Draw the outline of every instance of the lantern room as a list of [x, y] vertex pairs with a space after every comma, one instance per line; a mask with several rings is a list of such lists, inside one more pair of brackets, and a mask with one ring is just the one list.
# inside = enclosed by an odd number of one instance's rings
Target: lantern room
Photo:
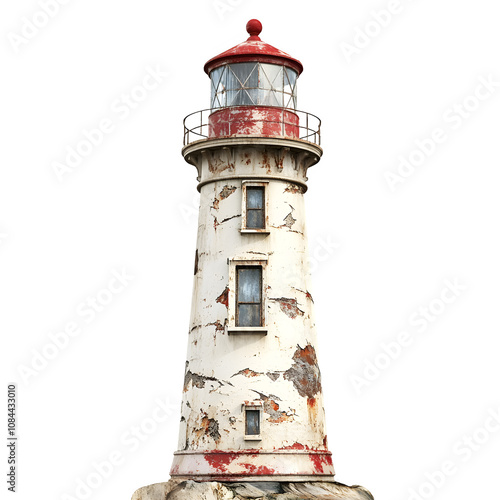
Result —
[[[210, 79], [210, 109], [188, 116], [188, 122], [197, 125], [184, 127], [187, 138], [184, 145], [201, 138], [214, 138], [244, 136], [284, 137], [294, 139], [304, 139], [319, 145], [319, 119], [312, 115], [297, 110], [297, 80], [303, 69], [301, 62], [288, 54], [262, 41], [259, 36], [262, 30], [262, 24], [255, 18], [248, 22], [246, 27], [249, 37], [246, 41], [212, 58], [205, 64], [204, 68]], [[199, 117], [200, 124], [195, 124]]]

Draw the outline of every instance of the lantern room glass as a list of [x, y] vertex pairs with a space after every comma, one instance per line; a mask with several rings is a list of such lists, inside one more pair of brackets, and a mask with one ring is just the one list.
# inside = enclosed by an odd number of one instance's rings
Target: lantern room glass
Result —
[[255, 105], [281, 107], [295, 110], [297, 106], [296, 86], [298, 74], [293, 69], [279, 65], [256, 62], [250, 63], [237, 63], [225, 65], [212, 70], [210, 74], [211, 84], [211, 109], [216, 109], [233, 106], [250, 106]]

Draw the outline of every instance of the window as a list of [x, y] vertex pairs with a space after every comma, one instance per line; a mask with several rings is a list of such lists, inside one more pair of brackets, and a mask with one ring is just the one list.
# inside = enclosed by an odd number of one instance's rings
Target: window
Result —
[[244, 439], [248, 441], [259, 441], [262, 439], [261, 434], [261, 423], [262, 417], [263, 405], [262, 401], [245, 401], [242, 406], [242, 410], [244, 413], [244, 424], [245, 434]]
[[246, 409], [245, 414], [245, 436], [256, 436], [260, 435], [260, 409]]
[[246, 228], [251, 229], [265, 229], [265, 194], [263, 186], [248, 186], [246, 190]]
[[236, 269], [236, 326], [241, 327], [262, 327], [262, 266], [238, 266]]
[[232, 335], [267, 335], [266, 316], [266, 295], [267, 283], [266, 270], [269, 257], [265, 254], [252, 252], [238, 255], [228, 259], [229, 272], [228, 289], [228, 317], [227, 334]]
[[243, 233], [257, 233], [268, 234], [269, 201], [268, 199], [269, 183], [266, 181], [254, 181], [244, 180], [242, 183], [242, 226], [240, 231]]

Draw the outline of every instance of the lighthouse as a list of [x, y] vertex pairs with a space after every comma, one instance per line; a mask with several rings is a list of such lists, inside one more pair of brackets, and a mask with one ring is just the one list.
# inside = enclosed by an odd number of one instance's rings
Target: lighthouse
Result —
[[210, 80], [210, 108], [192, 113], [185, 118], [183, 156], [188, 163], [196, 167], [200, 202], [197, 242], [194, 252], [194, 281], [181, 411], [178, 448], [174, 454], [169, 481], [142, 487], [134, 493], [132, 500], [198, 500], [288, 499], [373, 500], [371, 493], [360, 485], [351, 487], [335, 482], [332, 455], [328, 448], [308, 260], [304, 198], [307, 188], [307, 170], [319, 162], [322, 155], [319, 117], [297, 109], [297, 81], [304, 68], [300, 61], [261, 40], [262, 24], [254, 19], [247, 23], [248, 40], [207, 61], [204, 68]]
[[334, 469], [327, 441], [308, 258], [304, 196], [307, 190], [307, 170], [321, 160], [320, 118], [297, 109], [297, 81], [303, 69], [300, 61], [261, 40], [262, 25], [257, 19], [247, 23], [248, 40], [207, 61], [204, 68], [210, 80], [210, 107], [185, 118], [183, 156], [188, 163], [196, 167], [200, 203], [197, 244], [194, 254], [194, 282], [178, 446], [170, 472], [173, 479], [189, 479], [195, 481], [245, 482], [276, 481], [287, 482], [334, 481]]

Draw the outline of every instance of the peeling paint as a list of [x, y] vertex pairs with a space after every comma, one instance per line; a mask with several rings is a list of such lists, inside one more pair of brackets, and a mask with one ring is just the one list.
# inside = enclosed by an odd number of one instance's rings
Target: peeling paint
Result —
[[217, 320], [216, 322], [206, 324], [205, 327], [211, 326], [215, 326], [215, 330], [213, 336], [214, 342], [216, 342], [217, 336], [217, 334], [221, 332], [224, 334], [225, 332], [226, 327], [228, 323], [228, 319], [227, 318], [224, 320], [224, 324], [219, 321], [221, 320]]
[[233, 186], [225, 185], [219, 193], [214, 199], [212, 206], [213, 209], [218, 210], [220, 202], [226, 199], [237, 190], [237, 186]]
[[286, 298], [280, 297], [282, 298], [271, 298], [268, 300], [276, 302], [279, 304], [281, 311], [285, 313], [289, 318], [295, 319], [298, 315], [303, 316], [304, 312], [298, 306], [298, 301], [294, 298]]
[[188, 390], [190, 381], [192, 383], [192, 387], [195, 387], [201, 389], [205, 388], [206, 381], [209, 381], [218, 383], [220, 388], [224, 383], [214, 377], [206, 376], [194, 373], [189, 370], [185, 373], [184, 384], [184, 393]]
[[322, 390], [321, 385], [321, 376], [314, 347], [308, 344], [304, 349], [298, 345], [293, 357], [293, 365], [284, 374], [284, 378], [292, 382], [301, 396], [308, 398], [308, 405], [315, 404], [316, 401], [314, 396]]
[[243, 466], [249, 474], [250, 473], [256, 475], [267, 475], [269, 476], [275, 474], [275, 469], [265, 466], [256, 466], [252, 464], [243, 464]]
[[221, 439], [221, 435], [219, 431], [219, 424], [217, 420], [213, 418], [209, 418], [207, 414], [203, 413], [203, 417], [201, 421], [201, 427], [194, 429], [194, 433], [198, 440], [204, 436], [212, 438], [216, 443]]
[[256, 377], [262, 375], [262, 373], [259, 373], [249, 369], [250, 368], [247, 368], [242, 370], [232, 375], [231, 378], [240, 375], [242, 375], [246, 377]]
[[212, 468], [219, 472], [226, 472], [228, 467], [233, 461], [237, 459], [239, 455], [235, 453], [226, 453], [223, 452], [219, 453], [211, 453], [204, 456], [205, 460], [209, 463]]
[[[268, 396], [257, 391], [253, 390], [253, 392], [257, 393], [260, 397], [259, 399], [263, 401], [263, 406], [264, 412], [270, 416], [267, 421], [271, 423], [275, 423], [290, 422], [294, 420], [295, 413], [292, 409], [292, 413], [288, 413], [284, 411], [279, 411], [280, 407], [278, 403], [274, 400], [280, 400], [276, 396], [270, 395]], [[275, 399], [271, 399], [272, 396]]]
[[314, 303], [313, 297], [312, 296], [307, 290], [305, 291], [295, 287], [292, 287], [296, 290], [302, 293], [310, 300]]
[[303, 188], [295, 184], [290, 184], [285, 188], [284, 193], [291, 193], [296, 194], [298, 193], [302, 194], [303, 192]]
[[198, 272], [199, 258], [198, 249], [196, 249], [195, 256], [194, 270], [194, 274], [195, 276]]
[[279, 372], [267, 372], [266, 375], [267, 376], [273, 381], [275, 381], [280, 377], [281, 373]]
[[316, 454], [310, 453], [309, 457], [311, 461], [314, 465], [315, 473], [321, 474], [325, 472], [325, 466], [328, 471], [333, 465], [331, 455], [320, 454]]
[[233, 375], [232, 374], [231, 378], [236, 376], [238, 375], [242, 375], [248, 378], [251, 378], [259, 376], [265, 375], [271, 379], [272, 381], [276, 381], [280, 376], [282, 372], [265, 372], [267, 373], [259, 372], [255, 372], [255, 371], [248, 368], [241, 370]]
[[226, 222], [235, 218], [241, 217], [241, 214], [239, 214], [226, 218], [219, 222], [216, 216], [212, 215], [214, 218], [214, 223], [213, 225], [215, 230], [216, 230], [218, 226]]
[[226, 286], [223, 292], [217, 297], [216, 302], [225, 305], [227, 309], [229, 305], [229, 288], [230, 287]]
[[291, 229], [293, 225], [296, 221], [296, 219], [292, 217], [292, 212], [291, 212], [283, 219], [284, 221], [284, 222], [283, 226], [288, 228]]

